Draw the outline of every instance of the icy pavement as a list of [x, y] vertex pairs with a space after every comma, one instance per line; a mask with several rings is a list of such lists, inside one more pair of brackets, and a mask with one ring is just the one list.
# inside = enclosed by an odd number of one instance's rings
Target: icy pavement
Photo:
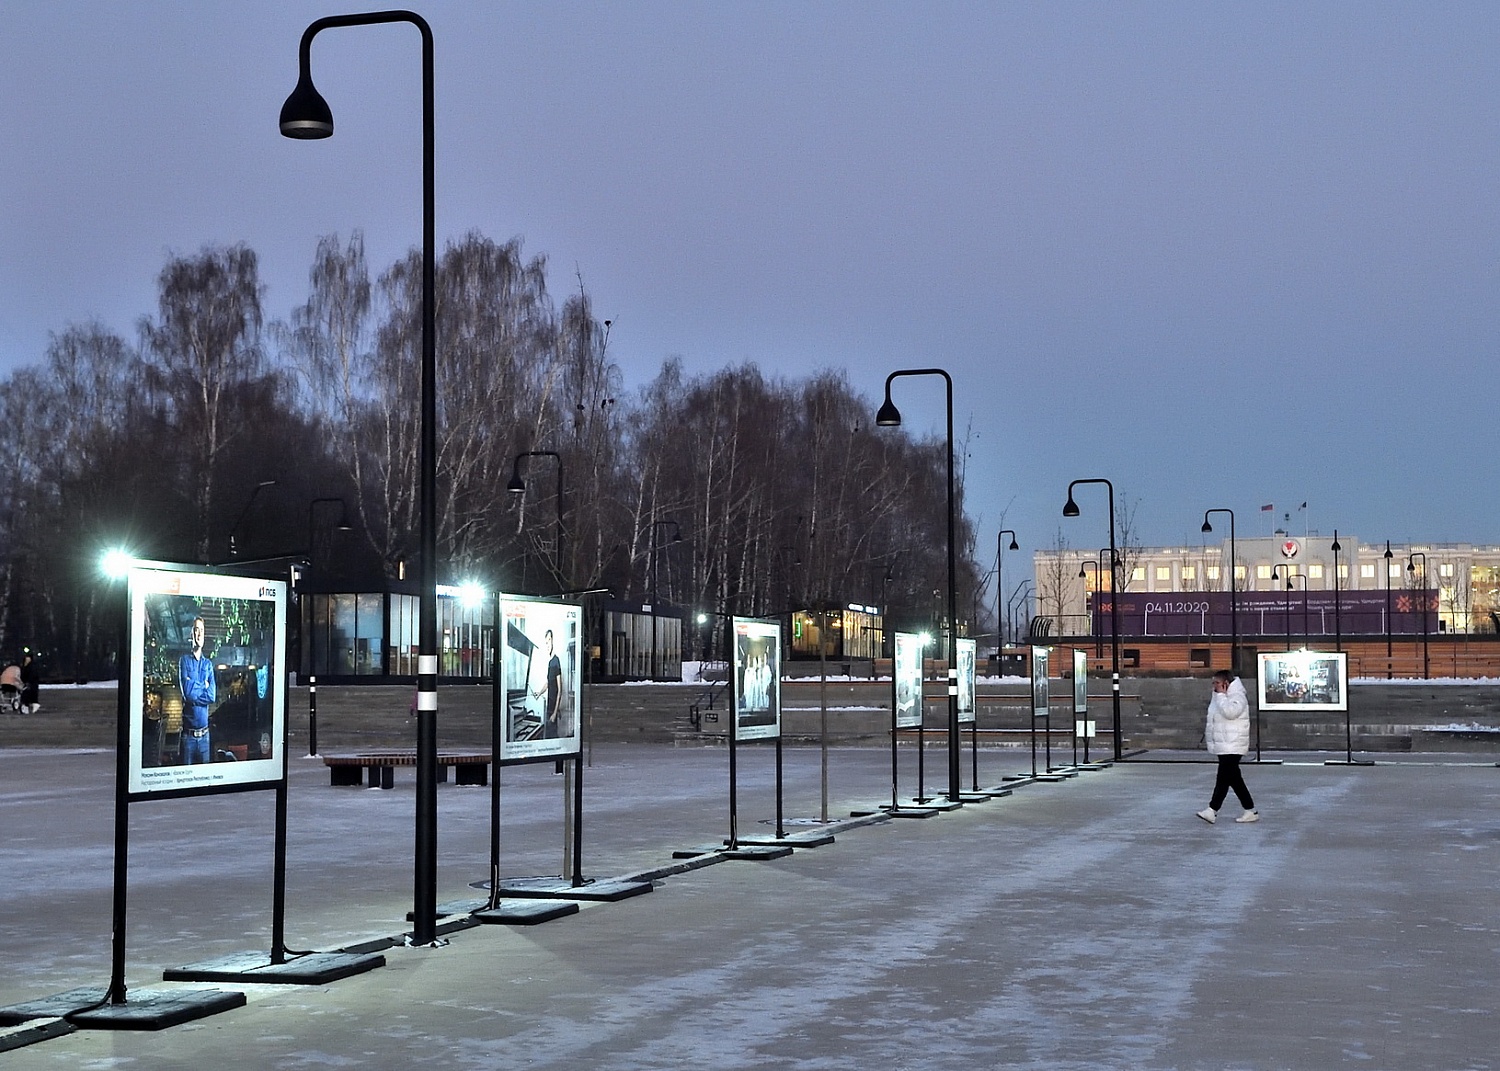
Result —
[[[839, 833], [836, 843], [770, 862], [726, 862], [663, 878], [654, 892], [535, 927], [489, 926], [455, 933], [442, 949], [389, 949], [387, 967], [322, 987], [245, 986], [247, 1007], [157, 1033], [82, 1031], [0, 1055], [0, 1067], [77, 1069], [400, 1068], [738, 1069], [1211, 1068], [1491, 1068], [1500, 1064], [1496, 958], [1500, 948], [1500, 768], [1404, 762], [1356, 769], [1310, 763], [1246, 768], [1263, 822], [1207, 826], [1193, 816], [1212, 787], [1210, 766], [1130, 763], [923, 820], [893, 820]], [[0, 752], [4, 831], [0, 847], [0, 1005], [108, 981], [113, 757], [103, 752]], [[271, 798], [263, 793], [133, 805], [129, 981], [157, 987], [163, 967], [269, 946]], [[288, 944], [322, 949], [402, 931], [411, 899], [412, 781], [408, 770], [393, 791], [330, 787], [321, 762], [292, 760]], [[727, 833], [727, 754], [723, 749], [599, 746], [586, 776], [585, 873], [599, 877], [669, 865], [671, 852]], [[561, 870], [561, 780], [545, 765], [502, 771], [502, 874], [516, 876]], [[473, 897], [488, 871], [488, 789], [440, 786], [440, 901]], [[858, 747], [830, 753], [831, 814], [890, 798], [889, 751]], [[764, 829], [774, 810], [771, 749], [740, 750], [740, 827]], [[820, 803], [817, 749], [786, 750], [787, 814], [801, 829]], [[981, 783], [1029, 768], [1030, 754], [981, 752]], [[946, 782], [944, 754], [928, 750], [927, 787]], [[901, 753], [903, 794], [914, 788], [914, 753]]]

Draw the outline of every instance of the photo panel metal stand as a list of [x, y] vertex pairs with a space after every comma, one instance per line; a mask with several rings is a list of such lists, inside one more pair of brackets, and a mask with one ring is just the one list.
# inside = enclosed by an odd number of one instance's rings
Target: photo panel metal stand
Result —
[[158, 1030], [244, 1005], [244, 993], [214, 988], [146, 989], [128, 993], [125, 979], [129, 861], [129, 811], [131, 803], [270, 789], [276, 792], [271, 951], [248, 953], [165, 971], [163, 980], [322, 984], [383, 965], [384, 957], [369, 953], [289, 951], [285, 942], [287, 768], [285, 718], [286, 585], [284, 581], [200, 571], [204, 567], [138, 562], [127, 571], [120, 643], [122, 673], [118, 689], [111, 978], [105, 991], [79, 989], [30, 1004], [0, 1009], [0, 1025], [60, 1015], [76, 1026], [103, 1029]]
[[[781, 629], [779, 621], [731, 616], [727, 620], [730, 660], [730, 707], [732, 718], [729, 735], [729, 834], [719, 854], [731, 859], [768, 860], [792, 854], [793, 844], [785, 833], [783, 807], [783, 759], [781, 735]], [[739, 836], [737, 758], [739, 743], [772, 740], [775, 746], [775, 837]]]
[[[1088, 717], [1087, 670], [1087, 650], [1074, 647], [1072, 654], [1073, 664], [1073, 704], [1074, 732], [1073, 736], [1075, 769], [1081, 771], [1100, 770], [1109, 767], [1109, 762], [1093, 763], [1090, 758], [1090, 744], [1097, 735], [1097, 723]], [[1083, 763], [1078, 764], [1078, 742], [1081, 738], [1083, 742]]]
[[[496, 664], [492, 679], [492, 744], [496, 771], [491, 787], [490, 840], [490, 872], [487, 899], [476, 904], [444, 905], [450, 911], [467, 907], [481, 923], [535, 924], [578, 912], [579, 901], [613, 902], [652, 891], [651, 882], [618, 878], [585, 878], [583, 872], [584, 770], [582, 740], [582, 689], [584, 646], [582, 605], [499, 593], [495, 601]], [[564, 848], [560, 875], [503, 879], [500, 860], [501, 772], [505, 767], [553, 762], [564, 775]]]
[[[893, 817], [916, 818], [929, 818], [939, 813], [939, 807], [923, 805], [922, 748], [924, 702], [923, 697], [923, 638], [917, 634], [897, 632], [893, 634], [891, 747], [891, 801], [881, 809]], [[899, 791], [899, 739], [901, 730], [917, 729], [918, 757], [918, 793], [913, 799], [902, 801]]]
[[954, 678], [956, 688], [958, 721], [961, 729], [964, 724], [969, 725], [971, 740], [971, 790], [960, 791], [959, 803], [985, 802], [997, 795], [1009, 795], [1009, 789], [981, 789], [979, 783], [979, 737], [976, 694], [977, 678], [977, 641], [967, 638], [957, 638], [955, 644], [957, 666]]
[[[732, 801], [731, 831], [732, 843], [725, 841], [725, 849], [741, 850], [749, 848], [814, 848], [834, 843], [835, 835], [826, 828], [813, 828], [787, 832], [784, 812], [784, 775], [781, 724], [782, 638], [780, 620], [736, 618], [731, 673], [734, 685], [730, 708], [734, 711], [730, 745], [735, 750], [736, 740], [763, 741], [774, 729], [776, 810], [774, 831], [770, 834], [758, 833], [743, 834], [738, 830], [737, 805]], [[737, 794], [737, 781], [730, 794]], [[731, 765], [737, 761], [732, 751]]]
[[1346, 757], [1341, 760], [1327, 760], [1324, 765], [1374, 766], [1373, 760], [1355, 760], [1353, 753], [1347, 653], [1302, 649], [1279, 652], [1260, 652], [1257, 658], [1257, 711], [1286, 712], [1341, 712], [1345, 715]]
[[[1051, 754], [1050, 695], [1049, 669], [1050, 647], [1032, 646], [1031, 651], [1032, 718], [1032, 779], [1041, 782], [1058, 782], [1075, 775], [1069, 767], [1054, 767]], [[1042, 725], [1045, 772], [1038, 772], [1036, 762], [1037, 757], [1036, 730], [1038, 719]]]

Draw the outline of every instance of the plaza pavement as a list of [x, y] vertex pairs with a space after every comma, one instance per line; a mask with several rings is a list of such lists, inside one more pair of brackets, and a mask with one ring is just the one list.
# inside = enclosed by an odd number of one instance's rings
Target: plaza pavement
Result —
[[[732, 861], [660, 877], [653, 892], [535, 927], [487, 926], [454, 933], [445, 948], [390, 948], [385, 968], [320, 987], [245, 985], [246, 1007], [155, 1033], [84, 1030], [0, 1054], [0, 1067], [89, 1069], [398, 1068], [738, 1069], [1243, 1068], [1481, 1069], [1500, 1065], [1496, 983], [1500, 938], [1500, 768], [1468, 758], [1341, 768], [1304, 754], [1246, 771], [1265, 818], [1254, 826], [1198, 821], [1213, 772], [1206, 764], [1126, 763], [924, 820], [889, 820], [840, 832], [834, 844], [773, 861]], [[0, 1005], [108, 982], [113, 758], [106, 752], [0, 750]], [[159, 986], [162, 968], [269, 946], [272, 795], [257, 793], [133, 805], [128, 976], [131, 987]], [[328, 949], [402, 931], [410, 903], [413, 781], [405, 770], [392, 791], [330, 787], [320, 762], [292, 760], [287, 939], [291, 947]], [[584, 872], [594, 877], [671, 867], [671, 852], [727, 833], [727, 754], [723, 749], [598, 745], [586, 774]], [[561, 780], [545, 765], [503, 771], [502, 870], [508, 877], [561, 871]], [[488, 869], [488, 790], [440, 785], [440, 901], [474, 896]], [[830, 752], [830, 812], [837, 817], [890, 796], [889, 751], [853, 747]], [[770, 748], [740, 750], [741, 830], [765, 829], [774, 807]], [[819, 809], [818, 751], [786, 751], [787, 811], [800, 829]], [[981, 782], [1030, 768], [1029, 752], [982, 751]], [[942, 751], [928, 750], [928, 786], [946, 783]], [[902, 751], [903, 788], [913, 788], [915, 753]]]

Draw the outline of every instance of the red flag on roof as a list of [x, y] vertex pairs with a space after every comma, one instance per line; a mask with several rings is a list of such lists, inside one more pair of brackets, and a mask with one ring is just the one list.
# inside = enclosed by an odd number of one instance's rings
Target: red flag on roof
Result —
[[1268, 504], [1261, 507], [1261, 511], [1272, 511], [1274, 507], [1272, 504]]

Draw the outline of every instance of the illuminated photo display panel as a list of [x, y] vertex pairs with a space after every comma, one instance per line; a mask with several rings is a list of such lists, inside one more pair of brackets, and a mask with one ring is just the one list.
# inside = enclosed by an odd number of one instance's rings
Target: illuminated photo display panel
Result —
[[1085, 650], [1074, 648], [1073, 653], [1073, 712], [1080, 715], [1086, 714], [1088, 709], [1087, 698], [1087, 654]]
[[1347, 654], [1299, 650], [1259, 654], [1258, 702], [1261, 710], [1314, 710], [1344, 712], [1348, 710]]
[[581, 606], [501, 595], [500, 618], [503, 640], [500, 646], [503, 689], [501, 719], [501, 762], [522, 762], [576, 755], [581, 747], [580, 717], [582, 689], [580, 668]]
[[975, 694], [976, 688], [976, 668], [977, 642], [972, 639], [958, 638], [956, 642], [958, 721], [962, 724], [971, 724], [975, 722], [976, 712]]
[[139, 566], [128, 573], [130, 648], [128, 791], [133, 796], [204, 793], [278, 784], [285, 778], [285, 671], [287, 586], [285, 582]]
[[735, 709], [735, 740], [775, 739], [780, 736], [780, 659], [781, 631], [779, 622], [733, 618], [733, 662]]
[[1050, 648], [1034, 646], [1031, 649], [1032, 688], [1032, 709], [1033, 717], [1048, 717], [1050, 698], [1049, 693], [1048, 668]]
[[924, 642], [920, 635], [898, 632], [894, 634], [893, 657], [893, 681], [895, 724], [897, 728], [921, 727], [923, 714], [922, 703], [922, 677]]

